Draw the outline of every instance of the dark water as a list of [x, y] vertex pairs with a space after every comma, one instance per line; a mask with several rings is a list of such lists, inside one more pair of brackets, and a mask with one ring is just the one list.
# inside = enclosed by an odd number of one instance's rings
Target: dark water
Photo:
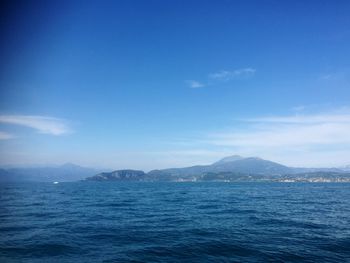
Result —
[[208, 262], [350, 262], [350, 184], [336, 184], [326, 183], [306, 184], [268, 183], [113, 183], [81, 182], [79, 183], [61, 183], [56, 185], [49, 183], [36, 183], [0, 185], [0, 262]]

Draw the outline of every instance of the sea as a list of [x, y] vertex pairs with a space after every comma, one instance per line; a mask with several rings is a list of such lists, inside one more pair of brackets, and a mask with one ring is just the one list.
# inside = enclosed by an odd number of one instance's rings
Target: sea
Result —
[[69, 182], [56, 184], [50, 183], [1, 183], [0, 188], [0, 262], [163, 262], [350, 262], [350, 183], [236, 183], [214, 182], [199, 183], [191, 182]]

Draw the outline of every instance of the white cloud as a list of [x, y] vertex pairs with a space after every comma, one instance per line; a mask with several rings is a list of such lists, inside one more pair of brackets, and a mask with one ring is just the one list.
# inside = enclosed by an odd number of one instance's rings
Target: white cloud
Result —
[[254, 75], [256, 71], [256, 69], [250, 68], [241, 68], [243, 69], [238, 69], [231, 71], [224, 70], [214, 73], [209, 74], [209, 78], [220, 81], [226, 81], [237, 78], [249, 77]]
[[218, 72], [212, 73], [208, 75], [209, 80], [204, 83], [199, 81], [193, 80], [186, 80], [187, 85], [192, 88], [199, 88], [216, 84], [216, 83], [224, 81], [229, 81], [233, 79], [243, 78], [247, 78], [253, 76], [257, 70], [253, 68], [240, 68], [242, 69], [231, 70], [233, 71], [223, 70]]
[[6, 132], [4, 132], [0, 131], [0, 140], [5, 140], [10, 139], [15, 137], [13, 135]]
[[306, 106], [302, 105], [298, 106], [296, 106], [291, 108], [292, 111], [297, 112], [301, 112], [305, 110], [306, 108]]
[[287, 124], [273, 123], [269, 125], [266, 124], [254, 127], [249, 130], [244, 132], [240, 131], [220, 134], [216, 134], [210, 142], [217, 145], [248, 147], [290, 147], [301, 146], [322, 145], [345, 144], [350, 144], [350, 123], [309, 123]]
[[350, 164], [350, 108], [343, 108], [333, 111], [329, 111], [322, 113], [289, 115], [263, 116], [254, 118], [236, 119], [231, 129], [227, 129], [222, 131], [202, 132], [195, 137], [184, 141], [181, 145], [176, 140], [177, 149], [160, 154], [159, 159], [169, 155], [170, 160], [178, 164], [191, 164], [209, 163], [226, 156], [236, 154], [243, 156], [256, 156], [281, 163], [287, 165], [299, 167], [335, 167]]
[[284, 116], [280, 116], [262, 117], [258, 118], [246, 119], [245, 121], [251, 122], [274, 123], [284, 123], [307, 124], [315, 124], [338, 123], [350, 123], [350, 114], [316, 114], [312, 115], [302, 115]]
[[236, 120], [236, 128], [226, 131], [211, 133], [204, 136], [201, 143], [215, 150], [223, 148], [227, 150], [230, 148], [232, 152], [245, 156], [256, 156], [281, 162], [288, 165], [301, 166], [335, 166], [350, 163], [350, 111], [346, 112], [330, 112], [322, 114], [317, 114], [281, 116], [273, 116]]
[[200, 88], [205, 86], [206, 85], [202, 83], [194, 80], [187, 80], [186, 83], [187, 83], [189, 87], [194, 88]]
[[275, 116], [255, 118], [240, 120], [251, 125], [246, 127], [244, 131], [237, 131], [225, 133], [219, 133], [213, 136], [214, 140], [210, 141], [216, 144], [232, 145], [239, 146], [255, 146], [278, 147], [306, 145], [321, 145], [344, 144], [350, 144], [350, 113], [330, 113], [326, 114], [301, 115], [285, 116]]
[[333, 74], [325, 74], [321, 76], [320, 79], [323, 80], [330, 80], [333, 76]]
[[66, 121], [62, 119], [51, 117], [40, 116], [20, 115], [0, 115], [0, 123], [10, 124], [23, 126], [35, 129], [40, 133], [46, 134], [57, 135], [55, 136], [66, 134], [71, 132]]

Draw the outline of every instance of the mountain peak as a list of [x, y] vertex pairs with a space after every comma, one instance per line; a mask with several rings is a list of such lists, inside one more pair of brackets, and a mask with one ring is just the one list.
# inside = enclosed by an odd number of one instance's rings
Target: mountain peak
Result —
[[233, 156], [229, 156], [225, 157], [214, 163], [214, 165], [227, 163], [236, 161], [244, 159], [242, 156], [236, 155], [231, 155]]
[[65, 169], [70, 168], [80, 168], [80, 166], [73, 163], [68, 162], [63, 164], [59, 167], [63, 168], [67, 168]]

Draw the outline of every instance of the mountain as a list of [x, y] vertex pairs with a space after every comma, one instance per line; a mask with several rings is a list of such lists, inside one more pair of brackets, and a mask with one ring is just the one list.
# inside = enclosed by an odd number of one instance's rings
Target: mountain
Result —
[[350, 165], [348, 165], [338, 168], [339, 169], [346, 172], [350, 172]]
[[182, 168], [174, 168], [159, 170], [153, 170], [148, 173], [149, 176], [159, 178], [160, 176], [174, 178], [181, 176], [182, 177], [190, 177], [199, 175], [207, 173], [217, 173], [228, 172], [235, 173], [256, 174], [260, 174], [277, 175], [284, 174], [293, 173], [293, 169], [283, 165], [273, 162], [259, 158], [253, 157], [244, 158], [240, 156], [235, 155], [233, 156], [226, 157], [210, 165], [200, 165]]
[[244, 159], [244, 158], [238, 155], [234, 155], [230, 156], [223, 158], [218, 161], [212, 164], [215, 165], [219, 165], [229, 163], [240, 160]]
[[85, 179], [89, 181], [273, 181], [290, 182], [294, 181], [327, 182], [346, 182], [350, 181], [350, 173], [346, 173], [340, 169], [332, 168], [294, 168], [285, 166], [278, 163], [256, 157], [242, 157], [237, 155], [233, 155], [222, 159], [209, 165], [199, 165], [181, 168], [171, 168], [159, 170], [153, 170], [147, 173], [142, 171], [128, 170], [119, 170], [109, 173], [101, 173]]
[[84, 179], [88, 181], [287, 181], [315, 181], [319, 182], [324, 181], [341, 182], [350, 181], [350, 167], [336, 168], [296, 168], [288, 167], [278, 163], [256, 157], [243, 157], [233, 154], [209, 165], [198, 165], [181, 168], [172, 168], [157, 170], [153, 170], [147, 173], [137, 170], [118, 170], [111, 172], [103, 172], [96, 169], [82, 167], [71, 163], [67, 163], [60, 166], [45, 167], [15, 168], [6, 168], [0, 169], [0, 182], [12, 182], [35, 181], [47, 182], [60, 181], [78, 181]]
[[270, 161], [255, 157], [244, 158], [238, 159], [234, 161], [228, 161], [224, 162], [220, 161], [211, 165], [209, 171], [210, 172], [234, 172], [238, 173], [259, 174], [286, 174], [292, 172], [292, 168]]
[[71, 163], [67, 163], [60, 166], [44, 167], [17, 168], [0, 169], [0, 182], [10, 182], [33, 181], [47, 182], [58, 181], [74, 181], [81, 180], [89, 176], [91, 176], [99, 172], [99, 170], [83, 167]]
[[115, 170], [117, 171], [110, 172], [106, 172], [100, 173], [94, 176], [86, 178], [87, 181], [136, 181], [143, 180], [146, 174], [142, 171], [136, 170]]

